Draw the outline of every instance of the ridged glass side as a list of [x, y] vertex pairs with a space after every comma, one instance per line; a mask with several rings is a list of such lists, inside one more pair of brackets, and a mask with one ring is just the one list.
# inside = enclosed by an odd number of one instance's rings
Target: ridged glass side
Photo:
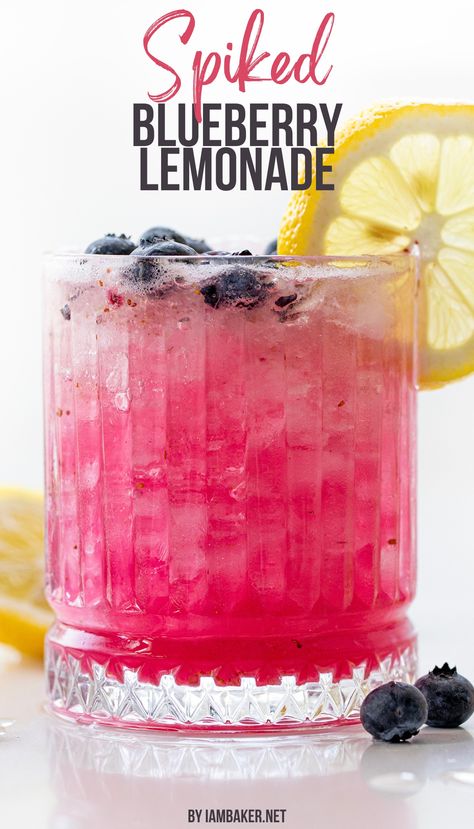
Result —
[[[201, 285], [224, 277], [235, 264], [162, 264], [169, 282], [147, 292], [137, 288], [122, 265], [64, 260], [52, 266], [47, 293], [47, 327], [45, 339], [47, 495], [48, 499], [48, 594], [61, 623], [85, 632], [115, 633], [162, 643], [169, 637], [202, 641], [203, 660], [210, 640], [226, 636], [228, 673], [239, 674], [247, 643], [269, 636], [275, 644], [262, 669], [265, 682], [280, 682], [280, 651], [297, 672], [308, 638], [318, 637], [329, 654], [334, 631], [382, 629], [397, 620], [414, 592], [414, 475], [415, 393], [413, 381], [414, 277], [409, 264], [391, 274], [389, 264], [339, 267], [331, 277], [321, 265], [280, 266], [254, 262], [240, 264], [265, 285], [264, 298], [254, 306], [236, 301], [213, 306], [204, 302]], [[344, 637], [344, 660], [351, 662], [351, 634]], [[143, 660], [154, 658], [152, 645]]]
[[84, 723], [118, 724], [159, 729], [189, 727], [222, 730], [251, 731], [259, 727], [277, 728], [317, 725], [348, 724], [358, 720], [361, 705], [366, 695], [377, 686], [388, 681], [414, 682], [416, 672], [416, 654], [413, 642], [403, 649], [395, 649], [368, 672], [366, 664], [353, 666], [350, 676], [335, 681], [332, 672], [320, 673], [316, 682], [297, 683], [295, 676], [282, 676], [277, 684], [259, 685], [254, 677], [241, 677], [238, 685], [220, 685], [210, 676], [201, 676], [198, 685], [179, 684], [172, 674], [165, 674], [155, 683], [143, 682], [139, 673], [123, 665], [120, 676], [108, 674], [107, 665], [91, 661], [86, 669], [83, 662], [50, 642], [48, 646], [46, 663], [48, 690], [51, 709], [60, 715]]

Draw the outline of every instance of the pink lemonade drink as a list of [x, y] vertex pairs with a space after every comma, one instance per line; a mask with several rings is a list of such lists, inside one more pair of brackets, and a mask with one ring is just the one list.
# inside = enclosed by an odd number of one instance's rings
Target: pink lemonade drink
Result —
[[65, 255], [47, 259], [45, 362], [47, 532], [47, 595], [57, 617], [47, 641], [48, 686], [52, 710], [80, 721], [167, 728], [262, 730], [356, 720], [364, 694], [388, 678], [409, 680], [414, 666], [413, 635], [405, 613], [415, 591], [415, 387], [414, 345], [416, 273], [410, 256], [307, 259], [276, 257], [209, 257], [149, 259], [129, 256]]

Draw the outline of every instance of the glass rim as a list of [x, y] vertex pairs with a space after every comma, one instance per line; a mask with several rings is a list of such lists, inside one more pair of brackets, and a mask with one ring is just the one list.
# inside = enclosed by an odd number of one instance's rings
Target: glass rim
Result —
[[401, 263], [416, 262], [418, 258], [417, 254], [411, 251], [402, 251], [384, 254], [366, 254], [340, 255], [336, 254], [322, 255], [315, 255], [243, 254], [211, 255], [204, 253], [186, 256], [150, 256], [131, 254], [98, 254], [67, 251], [47, 251], [42, 254], [43, 261], [60, 260], [75, 262], [92, 262], [114, 264], [120, 266], [142, 261], [149, 262], [192, 264], [205, 263], [211, 263], [215, 264], [232, 262], [236, 264], [240, 261], [246, 264], [291, 263], [313, 265], [336, 264], [340, 262], [346, 266], [353, 262], [355, 267], [372, 266], [378, 263], [386, 265]]

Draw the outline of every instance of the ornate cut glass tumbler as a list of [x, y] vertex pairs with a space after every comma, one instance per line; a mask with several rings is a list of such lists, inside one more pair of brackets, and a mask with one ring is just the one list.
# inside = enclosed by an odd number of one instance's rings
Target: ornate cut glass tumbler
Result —
[[409, 255], [346, 258], [224, 257], [160, 258], [59, 255], [46, 260], [45, 399], [47, 522], [47, 595], [57, 619], [47, 639], [47, 671], [50, 706], [59, 714], [82, 721], [155, 728], [251, 732], [354, 722], [365, 693], [388, 678], [409, 680], [414, 667], [414, 638], [406, 612], [415, 590], [415, 345], [416, 263]]

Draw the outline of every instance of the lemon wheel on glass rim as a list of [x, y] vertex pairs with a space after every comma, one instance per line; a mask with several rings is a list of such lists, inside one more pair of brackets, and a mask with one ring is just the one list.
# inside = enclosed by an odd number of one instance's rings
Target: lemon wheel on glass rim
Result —
[[17, 488], [0, 488], [0, 642], [17, 648], [29, 656], [42, 657], [44, 636], [53, 619], [53, 615], [45, 600], [43, 582], [44, 577], [43, 504], [43, 496], [39, 493]]
[[278, 241], [278, 253], [286, 255], [339, 255], [388, 254], [410, 249], [417, 242], [421, 257], [421, 288], [418, 339], [419, 363], [419, 383], [421, 387], [437, 387], [474, 371], [474, 105], [456, 104], [406, 104], [373, 109], [350, 122], [341, 133], [333, 157], [333, 191], [301, 190], [293, 193], [282, 221]]

